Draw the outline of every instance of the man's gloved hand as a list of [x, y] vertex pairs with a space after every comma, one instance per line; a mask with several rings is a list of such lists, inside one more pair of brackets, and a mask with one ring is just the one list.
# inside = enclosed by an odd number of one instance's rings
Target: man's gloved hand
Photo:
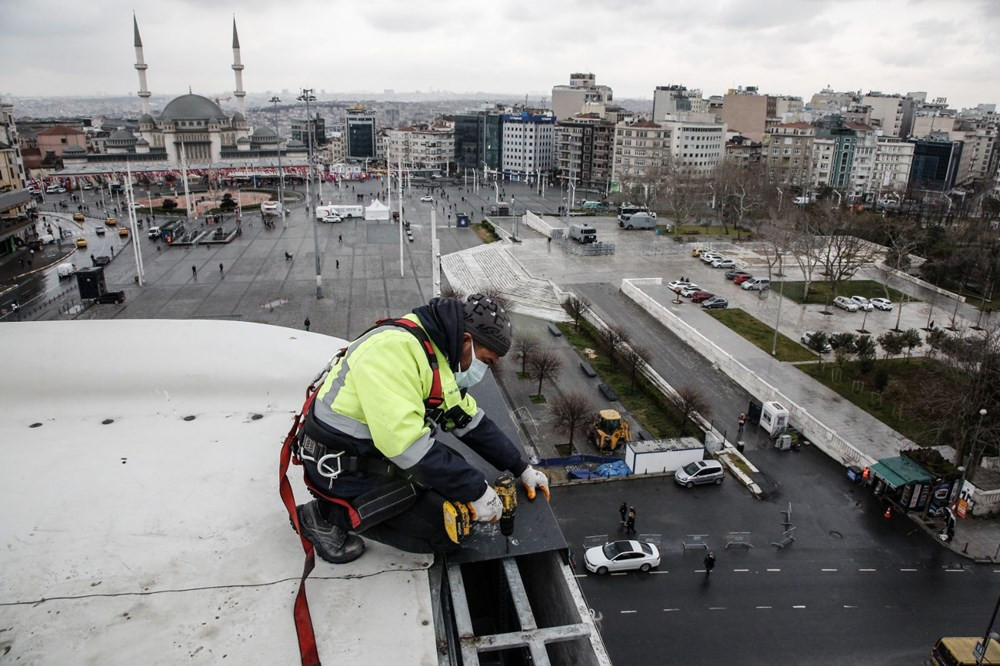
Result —
[[549, 502], [550, 498], [549, 483], [546, 476], [529, 465], [521, 474], [520, 479], [526, 491], [529, 500], [534, 500], [536, 496], [536, 489], [541, 491]]
[[482, 496], [476, 500], [468, 504], [472, 515], [473, 520], [484, 522], [496, 522], [501, 516], [503, 509], [503, 505], [492, 486], [487, 483], [486, 490]]

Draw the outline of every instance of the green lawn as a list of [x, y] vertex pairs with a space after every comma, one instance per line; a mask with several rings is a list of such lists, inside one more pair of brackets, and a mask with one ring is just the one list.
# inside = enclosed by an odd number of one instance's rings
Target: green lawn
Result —
[[[741, 309], [733, 308], [729, 309], [714, 309], [706, 310], [709, 314], [766, 352], [770, 353], [773, 343], [774, 329], [760, 321]], [[781, 361], [788, 361], [792, 362], [816, 360], [816, 354], [795, 341], [779, 333], [775, 358]]]
[[[803, 294], [805, 283], [801, 281], [772, 281], [770, 288], [773, 293], [780, 293], [784, 296], [798, 303], [823, 304], [834, 297], [829, 283], [825, 281], [813, 281], [810, 285], [810, 291], [808, 300], [804, 299]], [[879, 282], [868, 280], [852, 280], [843, 282], [839, 286], [839, 295], [849, 296], [858, 295], [868, 298], [885, 298], [887, 287]], [[888, 288], [889, 298], [893, 303], [913, 299], [892, 288]]]
[[[826, 363], [821, 367], [815, 364], [796, 366], [801, 370], [898, 432], [922, 446], [931, 446], [936, 444], [932, 436], [928, 434], [928, 425], [916, 410], [909, 408], [910, 403], [904, 395], [893, 399], [877, 397], [872, 381], [876, 371], [859, 378], [856, 362], [847, 362], [839, 373], [834, 363]], [[889, 372], [890, 380], [903, 387], [922, 387], [936, 382], [931, 373], [937, 362], [926, 358], [909, 359], [884, 359], [876, 361], [876, 368], [886, 368]]]
[[[735, 238], [737, 237], [737, 231], [731, 225], [727, 235], [722, 226], [710, 225], [712, 226], [700, 225], [682, 225], [674, 229], [674, 233], [678, 235], [705, 236], [725, 236]], [[749, 238], [752, 234], [742, 229], [739, 234], [740, 238], [745, 239]]]
[[[615, 370], [611, 369], [610, 359], [597, 342], [592, 327], [585, 322], [581, 322], [580, 332], [575, 332], [573, 324], [557, 324], [567, 340], [572, 344], [583, 359], [590, 363], [602, 382], [608, 384], [619, 397], [620, 401], [647, 431], [655, 438], [675, 438], [680, 436], [680, 427], [681, 415], [666, 398], [641, 376], [637, 378], [635, 391], [631, 387], [631, 379], [620, 358], [617, 359]], [[580, 373], [579, 366], [575, 366], [561, 369], [563, 373]], [[594, 399], [595, 408], [602, 403], [603, 397], [598, 395]], [[593, 358], [585, 353], [584, 349], [590, 349], [597, 353]], [[695, 426], [689, 425], [686, 434], [695, 433]]]

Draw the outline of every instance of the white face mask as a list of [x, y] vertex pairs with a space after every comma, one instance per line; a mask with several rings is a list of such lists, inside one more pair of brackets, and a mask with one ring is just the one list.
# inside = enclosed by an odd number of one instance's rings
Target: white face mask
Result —
[[461, 388], [469, 388], [479, 383], [483, 378], [488, 369], [487, 365], [475, 356], [475, 351], [474, 342], [470, 341], [472, 348], [472, 361], [469, 368], [463, 371], [459, 371], [454, 373], [457, 385]]

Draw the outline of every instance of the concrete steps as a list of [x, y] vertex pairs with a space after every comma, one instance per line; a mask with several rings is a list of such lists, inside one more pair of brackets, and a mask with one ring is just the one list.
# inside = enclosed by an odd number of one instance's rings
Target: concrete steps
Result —
[[532, 278], [510, 254], [505, 246], [495, 243], [465, 250], [442, 257], [442, 268], [450, 285], [468, 294], [491, 288], [497, 289], [511, 300], [511, 311], [551, 321], [569, 321], [551, 285], [546, 281]]

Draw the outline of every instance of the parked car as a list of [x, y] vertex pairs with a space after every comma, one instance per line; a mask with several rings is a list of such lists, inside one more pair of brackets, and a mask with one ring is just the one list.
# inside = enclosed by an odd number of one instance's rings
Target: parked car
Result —
[[855, 295], [850, 297], [858, 306], [859, 309], [865, 311], [871, 311], [875, 308], [868, 299], [862, 296]]
[[633, 540], [622, 540], [587, 549], [585, 553], [585, 562], [587, 570], [601, 575], [614, 571], [638, 570], [645, 572], [660, 565], [660, 557], [658, 549], [654, 544]]
[[115, 303], [116, 304], [125, 302], [125, 291], [115, 291], [113, 292], [107, 292], [99, 296], [94, 299], [96, 303], [107, 304]]
[[869, 301], [874, 308], [885, 311], [891, 311], [893, 307], [892, 302], [887, 299], [883, 298], [874, 298]]
[[710, 265], [713, 261], [718, 260], [724, 258], [720, 255], [715, 253], [709, 252], [702, 252], [698, 258], [703, 262]]
[[715, 296], [706, 300], [702, 303], [702, 307], [708, 309], [720, 309], [728, 307], [728, 303], [727, 299], [719, 296]]
[[713, 460], [703, 460], [690, 463], [675, 472], [675, 481], [680, 485], [690, 488], [696, 485], [711, 483], [718, 484], [722, 483], [724, 476], [724, 468], [720, 462]]
[[425, 195], [420, 198], [421, 203], [422, 202], [433, 202], [434, 200], [432, 196], [428, 195]]
[[697, 247], [692, 249], [691, 254], [692, 257], [699, 257], [701, 253], [707, 251], [703, 248]]
[[689, 281], [685, 280], [675, 280], [668, 283], [667, 287], [673, 291], [677, 291], [684, 287], [693, 285], [693, 283]]
[[704, 290], [700, 290], [691, 295], [691, 302], [699, 303], [708, 300], [716, 295], [712, 293]]
[[[815, 333], [814, 331], [806, 331], [801, 336], [800, 340], [803, 344], [811, 349], [810, 342]], [[832, 351], [832, 346], [827, 342], [824, 346], [822, 350], [823, 353], [828, 353]]]
[[753, 278], [751, 274], [745, 272], [733, 278], [733, 283], [737, 285], [742, 285], [742, 283]]
[[732, 268], [735, 266], [735, 262], [731, 259], [721, 258], [711, 262], [711, 266], [714, 268]]
[[691, 298], [695, 294], [702, 290], [698, 285], [692, 284], [685, 287], [680, 288], [677, 292], [680, 296], [687, 298]]
[[743, 270], [734, 268], [727, 271], [725, 274], [726, 279], [730, 280], [734, 280], [740, 276], [750, 276], [751, 274]]
[[757, 277], [752, 277], [740, 283], [740, 287], [745, 290], [763, 291], [769, 288], [770, 281], [769, 278]]
[[834, 305], [849, 312], [856, 312], [859, 308], [858, 304], [850, 298], [843, 296], [838, 296], [833, 299]]

